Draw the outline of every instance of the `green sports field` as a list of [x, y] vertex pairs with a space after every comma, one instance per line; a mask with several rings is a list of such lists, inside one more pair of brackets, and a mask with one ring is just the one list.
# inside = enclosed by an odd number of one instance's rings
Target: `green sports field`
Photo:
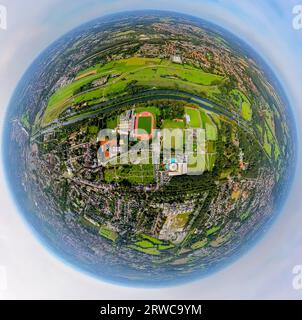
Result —
[[190, 107], [186, 107], [188, 108], [185, 108], [185, 112], [189, 117], [190, 119], [188, 123], [187, 122], [188, 127], [193, 128], [202, 128], [202, 124], [201, 115], [199, 109], [195, 109]]
[[185, 124], [183, 120], [173, 120], [167, 119], [162, 121], [162, 128], [165, 129], [183, 129], [185, 128]]
[[138, 133], [144, 132], [143, 133], [147, 132], [147, 134], [151, 134], [152, 130], [152, 120], [151, 116], [140, 116], [138, 120]]

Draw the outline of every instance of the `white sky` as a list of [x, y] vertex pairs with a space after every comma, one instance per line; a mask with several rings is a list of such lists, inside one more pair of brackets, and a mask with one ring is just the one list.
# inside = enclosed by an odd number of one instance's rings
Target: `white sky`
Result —
[[[89, 277], [67, 266], [49, 253], [34, 237], [16, 210], [4, 181], [1, 163], [0, 182], [0, 298], [47, 299], [178, 299], [285, 298], [302, 299], [302, 291], [292, 290], [292, 268], [297, 264], [302, 264], [302, 231], [302, 208], [299, 200], [302, 177], [299, 166], [294, 187], [284, 211], [262, 241], [237, 262], [222, 271], [202, 280], [182, 286], [163, 289], [139, 289], [116, 286]], [[57, 38], [78, 25], [93, 18], [112, 12], [144, 8], [165, 9], [189, 13], [210, 20], [227, 28], [247, 41], [269, 61], [283, 82], [292, 103], [298, 125], [302, 120], [302, 106], [299, 102], [302, 98], [301, 82], [302, 68], [302, 31], [292, 30], [292, 6], [300, 2], [289, 0], [258, 0], [254, 1], [240, 0], [183, 0], [152, 1], [140, 0], [48, 0], [41, 1], [31, 0], [0, 0], [0, 4], [6, 5], [8, 9], [8, 31], [0, 31], [0, 116], [1, 126], [9, 99], [20, 77], [38, 53]]]

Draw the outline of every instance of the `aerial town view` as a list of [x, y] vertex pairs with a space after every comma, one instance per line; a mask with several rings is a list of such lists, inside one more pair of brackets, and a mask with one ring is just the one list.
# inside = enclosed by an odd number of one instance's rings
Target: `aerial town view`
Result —
[[157, 285], [172, 284], [205, 275], [219, 268], [241, 252], [262, 232], [281, 204], [290, 168], [294, 157], [291, 121], [286, 102], [277, 82], [264, 62], [244, 43], [218, 27], [188, 16], [162, 12], [136, 12], [99, 19], [74, 30], [56, 42], [40, 55], [23, 78], [12, 102], [8, 135], [8, 174], [27, 219], [47, 245], [66, 260], [95, 276], [120, 283]]

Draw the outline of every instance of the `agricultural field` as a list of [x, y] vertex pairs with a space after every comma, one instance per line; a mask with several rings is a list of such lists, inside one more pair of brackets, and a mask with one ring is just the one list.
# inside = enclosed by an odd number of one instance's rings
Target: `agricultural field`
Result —
[[241, 113], [242, 118], [247, 121], [251, 121], [252, 117], [252, 107], [250, 102], [244, 93], [237, 89], [233, 89], [230, 94], [233, 104], [238, 108]]
[[172, 249], [175, 245], [171, 242], [159, 240], [159, 239], [143, 234], [140, 234], [138, 235], [137, 236], [137, 241], [134, 243], [129, 245], [129, 248], [133, 249], [140, 252], [151, 255], [159, 255], [166, 250]]
[[103, 237], [108, 238], [106, 239], [113, 241], [111, 242], [115, 242], [117, 240], [118, 236], [118, 234], [114, 231], [108, 227], [104, 225], [100, 227], [99, 234]]
[[266, 109], [266, 110], [262, 112], [262, 117], [259, 122], [256, 126], [257, 131], [259, 134], [261, 138], [263, 148], [268, 157], [272, 160], [276, 162], [277, 162], [282, 152], [280, 148], [279, 142], [277, 138], [275, 123], [274, 117], [272, 112], [268, 109]]
[[[148, 58], [132, 57], [132, 58], [110, 62], [104, 65], [98, 65], [83, 71], [76, 76], [73, 82], [57, 90], [50, 98], [41, 120], [41, 125], [44, 126], [58, 118], [61, 113], [69, 107], [85, 103], [89, 106], [93, 104], [108, 100], [113, 95], [123, 94], [127, 91], [130, 84], [147, 88], [158, 88], [182, 90], [188, 92], [204, 94], [210, 94], [219, 93], [218, 84], [226, 80], [221, 76], [204, 72], [200, 69], [189, 65], [183, 65], [175, 64], [168, 60], [163, 60], [155, 58]], [[96, 88], [93, 83], [97, 80], [103, 79], [107, 77], [109, 78]]]

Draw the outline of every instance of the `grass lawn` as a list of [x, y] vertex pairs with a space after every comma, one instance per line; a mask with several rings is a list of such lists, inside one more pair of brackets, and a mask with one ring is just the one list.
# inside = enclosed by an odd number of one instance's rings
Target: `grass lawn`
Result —
[[202, 122], [201, 117], [200, 110], [193, 108], [186, 107], [185, 109], [185, 113], [190, 117], [190, 120], [188, 124], [188, 127], [193, 128], [202, 128]]
[[185, 124], [183, 119], [176, 120], [172, 120], [168, 119], [167, 120], [163, 120], [162, 124], [162, 128], [165, 129], [183, 129], [185, 128]]
[[149, 116], [140, 116], [138, 120], [138, 130], [139, 134], [142, 130], [142, 132], [147, 132], [147, 134], [150, 134], [152, 131], [152, 118]]
[[20, 121], [23, 126], [27, 129], [30, 129], [30, 127], [29, 114], [28, 113], [24, 113], [22, 116]]
[[206, 143], [206, 147], [207, 153], [215, 153], [216, 151], [216, 145], [214, 141], [207, 141]]
[[148, 106], [144, 107], [138, 107], [134, 110], [138, 113], [149, 112], [153, 114], [154, 118], [156, 118], [156, 116], [160, 115], [160, 109], [156, 107]]
[[180, 228], [184, 228], [188, 221], [189, 220], [190, 212], [186, 213], [181, 213], [175, 216], [173, 220], [173, 228], [177, 229]]
[[241, 106], [241, 115], [244, 120], [249, 121], [252, 119], [252, 109], [250, 101], [248, 99], [244, 93], [237, 89], [235, 89], [230, 92], [232, 101], [237, 108], [240, 108]]
[[216, 160], [216, 154], [214, 153], [210, 154], [206, 154], [205, 157], [205, 169], [208, 171], [212, 171], [214, 167]]
[[145, 234], [141, 234], [140, 237], [143, 237], [141, 238], [146, 239], [150, 241], [154, 244], [157, 244], [160, 245], [165, 243], [163, 241], [153, 237]]
[[160, 251], [155, 248], [151, 247], [152, 248], [143, 248], [134, 244], [133, 245], [129, 245], [128, 247], [137, 251], [151, 255], [160, 255]]
[[206, 139], [212, 141], [216, 141], [218, 137], [217, 130], [216, 126], [210, 123], [206, 123]]
[[175, 247], [173, 244], [168, 244], [166, 245], [160, 245], [158, 246], [158, 250], [163, 251], [164, 250], [171, 249]]
[[243, 102], [242, 105], [242, 109], [241, 111], [243, 119], [248, 120], [246, 121], [250, 121], [252, 118], [252, 112], [251, 105], [249, 103], [245, 102]]
[[206, 129], [207, 117], [208, 117], [205, 111], [200, 110], [201, 119], [202, 123], [202, 128], [205, 129]]
[[77, 96], [73, 99], [73, 102], [75, 105], [86, 102], [86, 101], [90, 101], [95, 100], [101, 98], [103, 93], [101, 89], [97, 88], [98, 89], [93, 90], [81, 95]]
[[272, 146], [268, 143], [264, 143], [264, 147], [263, 145], [265, 151], [269, 156], [270, 158], [272, 155]]
[[275, 144], [274, 147], [274, 154], [275, 160], [279, 160], [278, 159], [281, 154], [280, 148], [279, 148], [278, 144]]
[[159, 255], [161, 250], [162, 251], [167, 250], [173, 248], [174, 248], [174, 244], [170, 242], [160, 240], [151, 236], [143, 234], [138, 234], [137, 236], [139, 240], [137, 241], [133, 244], [129, 245], [129, 248], [151, 255]]
[[208, 235], [206, 236], [209, 236], [215, 233], [220, 230], [220, 226], [215, 226], [207, 230], [206, 234]]
[[104, 237], [114, 242], [117, 240], [118, 236], [118, 234], [117, 233], [106, 226], [101, 226], [100, 231], [99, 229], [99, 234]]
[[137, 242], [134, 244], [143, 248], [149, 248], [154, 247], [154, 243], [153, 245], [150, 241], [143, 240], [138, 242]]

